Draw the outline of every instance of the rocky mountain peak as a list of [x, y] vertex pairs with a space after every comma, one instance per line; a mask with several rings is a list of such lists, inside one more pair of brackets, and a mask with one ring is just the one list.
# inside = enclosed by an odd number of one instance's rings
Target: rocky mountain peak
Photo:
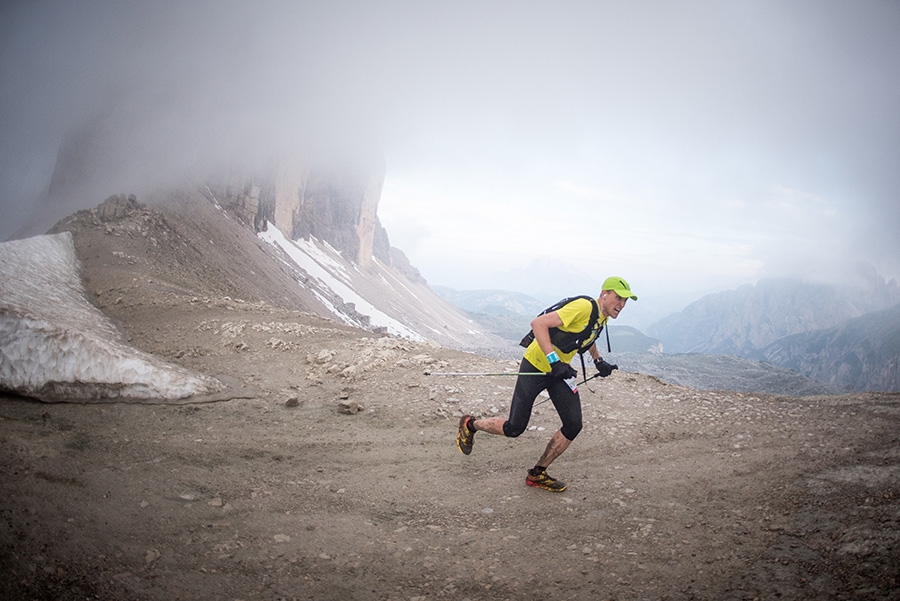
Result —
[[397, 269], [413, 282], [426, 282], [419, 271], [411, 265], [402, 250], [391, 247], [388, 235], [378, 219], [377, 210], [385, 174], [384, 160], [343, 160], [338, 162], [296, 158], [278, 160], [266, 171], [249, 175], [241, 174], [210, 178], [206, 185], [209, 195], [224, 207], [236, 214], [256, 231], [263, 231], [271, 222], [287, 237], [294, 240], [314, 238], [334, 248], [346, 259], [365, 269], [376, 259]]

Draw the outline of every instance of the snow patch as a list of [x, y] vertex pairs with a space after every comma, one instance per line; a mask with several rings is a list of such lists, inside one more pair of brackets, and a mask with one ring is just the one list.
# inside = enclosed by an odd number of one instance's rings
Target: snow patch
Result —
[[46, 401], [157, 400], [174, 400], [220, 392], [221, 384], [128, 346], [110, 321], [86, 299], [79, 275], [72, 234], [64, 233], [0, 243], [0, 389]]
[[[330, 290], [346, 303], [352, 303], [358, 313], [369, 317], [371, 325], [385, 328], [389, 334], [416, 341], [425, 341], [424, 337], [378, 309], [340, 279], [341, 276], [349, 282], [350, 275], [345, 265], [328, 254], [313, 241], [300, 240], [294, 241], [285, 238], [282, 232], [271, 223], [267, 223], [267, 229], [257, 235], [264, 241], [283, 250], [297, 266], [304, 270], [310, 277], [316, 279], [321, 286]], [[341, 321], [353, 323], [352, 319], [344, 314], [331, 303], [326, 304]], [[340, 254], [328, 247], [339, 256]]]
[[[308, 240], [301, 239], [292, 242], [299, 249], [328, 272], [332, 278], [338, 277], [346, 283], [350, 284], [350, 277], [343, 263], [336, 260], [330, 256], [312, 240]], [[279, 230], [270, 224], [266, 224], [270, 231], [273, 229], [277, 232], [281, 239], [287, 242], [287, 240]], [[334, 254], [340, 256], [339, 252], [329, 245], [323, 243], [323, 246]]]

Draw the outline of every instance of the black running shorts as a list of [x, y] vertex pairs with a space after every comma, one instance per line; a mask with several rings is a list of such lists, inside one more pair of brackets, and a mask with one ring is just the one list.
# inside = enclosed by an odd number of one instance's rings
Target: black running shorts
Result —
[[[531, 416], [535, 401], [539, 393], [546, 390], [562, 422], [562, 434], [570, 441], [574, 439], [582, 429], [582, 412], [578, 392], [573, 392], [565, 381], [552, 378], [551, 376], [529, 376], [517, 377], [508, 419], [503, 426], [504, 434], [508, 437], [517, 437], [526, 430]], [[525, 373], [540, 373], [539, 369], [523, 358], [519, 371]]]

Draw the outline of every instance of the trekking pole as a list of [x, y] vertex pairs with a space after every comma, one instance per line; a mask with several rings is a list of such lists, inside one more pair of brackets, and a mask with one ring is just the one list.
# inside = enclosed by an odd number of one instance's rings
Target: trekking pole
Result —
[[590, 377], [586, 378], [581, 382], [576, 383], [579, 385], [584, 384], [585, 384], [591, 380], [596, 379], [594, 378], [603, 377], [598, 373]]
[[507, 372], [485, 373], [450, 372], [431, 372], [425, 371], [423, 375], [430, 376], [457, 376], [461, 377], [480, 376], [545, 376], [549, 374], [541, 372]]
[[[493, 373], [469, 372], [433, 372], [425, 371], [423, 375], [430, 376], [450, 376], [467, 377], [490, 376], [549, 376], [549, 373], [539, 372], [497, 372]], [[600, 377], [600, 373], [575, 383], [579, 385], [585, 384], [591, 380]]]

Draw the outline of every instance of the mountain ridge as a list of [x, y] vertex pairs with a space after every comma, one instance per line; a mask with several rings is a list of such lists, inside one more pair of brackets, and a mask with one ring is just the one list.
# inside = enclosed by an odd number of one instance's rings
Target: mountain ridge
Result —
[[667, 352], [695, 352], [753, 357], [759, 349], [780, 338], [794, 334], [837, 326], [848, 319], [884, 309], [900, 302], [900, 287], [895, 280], [884, 281], [871, 266], [859, 265], [857, 271], [857, 284], [853, 287], [811, 283], [783, 278], [762, 279], [755, 285], [747, 284], [736, 289], [705, 296], [687, 306], [683, 311], [671, 315], [647, 327], [647, 334], [663, 341]]
[[893, 307], [854, 318], [838, 326], [793, 335], [777, 340], [760, 350], [760, 355], [767, 361], [808, 375], [813, 378], [844, 390], [900, 392], [900, 303]]
[[[900, 288], [895, 280], [884, 281], [870, 265], [856, 265], [856, 278], [850, 278], [846, 286], [838, 286], [784, 279], [767, 279], [732, 290], [705, 296], [682, 310], [648, 327], [648, 334], [661, 339], [666, 353], [696, 353], [712, 355], [731, 355], [752, 360], [766, 360], [774, 365], [791, 369], [841, 390], [900, 390], [896, 374], [900, 350], [885, 354], [884, 349], [895, 349], [900, 338], [900, 326], [892, 322], [889, 328], [883, 325], [878, 313], [900, 303]], [[850, 321], [868, 333], [868, 339], [847, 344], [845, 330]], [[834, 348], [823, 350], [830, 340]], [[873, 353], [872, 348], [882, 349]]]
[[[268, 227], [258, 232], [198, 187], [162, 192], [142, 203], [132, 196], [115, 195], [94, 209], [79, 211], [52, 228], [50, 232], [72, 231], [78, 252], [90, 254], [108, 246], [108, 236], [119, 241], [114, 257], [104, 258], [104, 264], [127, 273], [128, 263], [145, 262], [154, 276], [153, 285], [190, 296], [225, 296], [251, 302], [265, 302], [278, 307], [307, 311], [374, 332], [423, 340], [427, 338], [455, 349], [490, 352], [509, 344], [479, 330], [477, 324], [431, 291], [423, 280], [411, 281], [394, 267], [374, 259], [364, 268], [343, 257], [342, 252], [316, 239], [289, 241], [278, 228]], [[113, 291], [91, 289], [91, 273], [86, 273], [87, 287], [102, 304]], [[215, 249], [211, 254], [204, 247]]]

